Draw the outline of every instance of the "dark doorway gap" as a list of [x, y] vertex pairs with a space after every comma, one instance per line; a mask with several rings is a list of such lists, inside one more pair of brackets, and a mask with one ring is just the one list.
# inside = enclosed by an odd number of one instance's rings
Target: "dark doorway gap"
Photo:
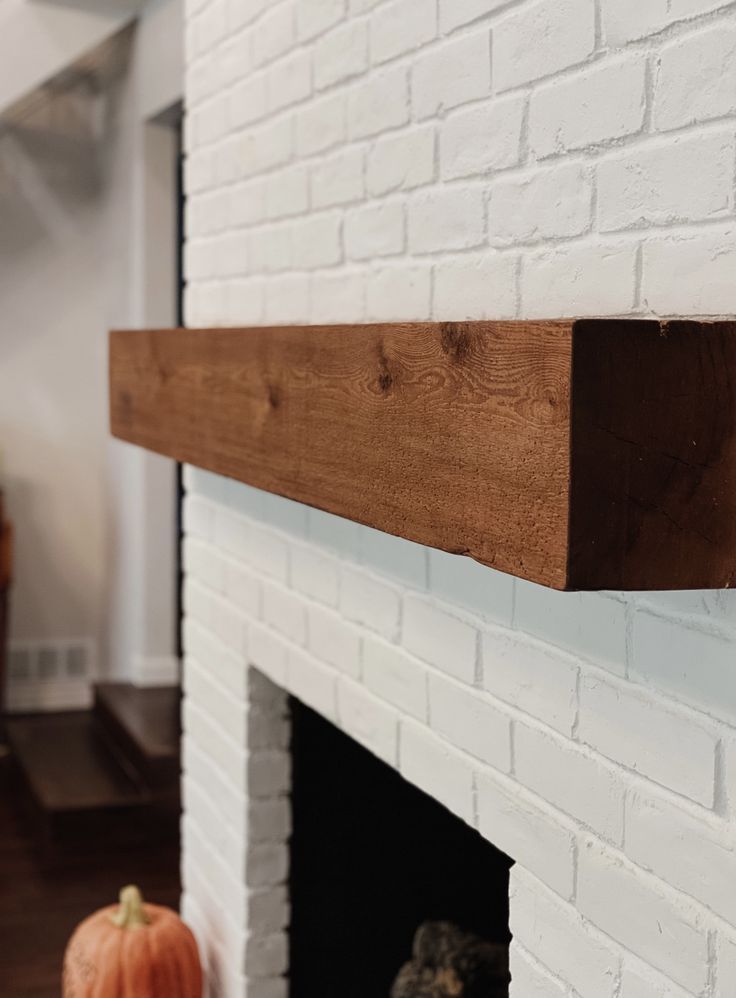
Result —
[[[176, 194], [177, 203], [176, 226], [176, 297], [175, 322], [177, 327], [184, 326], [184, 298], [186, 285], [184, 256], [185, 248], [185, 221], [186, 199], [184, 176], [185, 158], [183, 147], [183, 125], [180, 117], [177, 127]], [[176, 462], [176, 532], [177, 540], [176, 571], [177, 575], [176, 592], [176, 630], [175, 647], [177, 658], [182, 662], [184, 651], [183, 631], [184, 619], [183, 591], [184, 587], [183, 549], [184, 532], [183, 517], [184, 486], [183, 481], [183, 466], [181, 462]]]

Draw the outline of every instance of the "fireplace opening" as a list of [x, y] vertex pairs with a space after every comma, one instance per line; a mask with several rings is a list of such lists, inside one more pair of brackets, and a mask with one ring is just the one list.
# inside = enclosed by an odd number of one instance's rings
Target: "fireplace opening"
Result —
[[293, 830], [291, 848], [290, 998], [415, 998], [453, 996], [500, 998], [508, 995], [509, 875], [511, 860], [436, 801], [404, 780], [396, 771], [292, 697]]

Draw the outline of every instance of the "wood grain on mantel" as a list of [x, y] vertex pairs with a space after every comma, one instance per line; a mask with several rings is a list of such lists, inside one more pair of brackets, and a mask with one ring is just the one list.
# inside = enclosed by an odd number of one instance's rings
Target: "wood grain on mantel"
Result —
[[736, 578], [736, 321], [571, 320], [560, 321], [432, 323], [238, 329], [115, 331], [110, 338], [112, 432], [123, 440], [423, 544], [464, 555], [505, 572], [559, 589], [666, 589], [728, 587]]

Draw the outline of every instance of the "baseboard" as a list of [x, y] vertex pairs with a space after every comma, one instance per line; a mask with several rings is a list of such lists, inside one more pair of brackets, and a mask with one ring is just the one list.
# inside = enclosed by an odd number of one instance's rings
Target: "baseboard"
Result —
[[132, 658], [131, 680], [134, 685], [140, 687], [167, 686], [175, 686], [179, 684], [180, 678], [180, 662], [176, 656], [149, 656], [137, 655]]
[[92, 706], [93, 698], [92, 685], [86, 680], [48, 680], [10, 681], [7, 693], [7, 708], [9, 713], [22, 713], [45, 712], [88, 709]]

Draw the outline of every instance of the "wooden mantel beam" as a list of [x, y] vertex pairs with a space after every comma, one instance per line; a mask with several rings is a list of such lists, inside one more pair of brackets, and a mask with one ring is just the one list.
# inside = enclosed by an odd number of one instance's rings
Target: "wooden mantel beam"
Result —
[[726, 588], [736, 580], [736, 321], [572, 320], [193, 330], [116, 331], [110, 337], [112, 433], [120, 439], [429, 546], [463, 554], [505, 572], [562, 590]]

